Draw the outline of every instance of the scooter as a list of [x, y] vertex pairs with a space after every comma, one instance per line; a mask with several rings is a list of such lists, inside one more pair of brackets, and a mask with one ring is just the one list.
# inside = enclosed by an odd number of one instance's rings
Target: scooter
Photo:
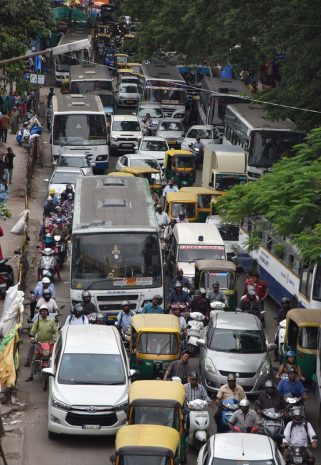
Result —
[[218, 301], [212, 301], [210, 304], [211, 311], [210, 315], [211, 317], [213, 316], [212, 311], [225, 311], [226, 307], [225, 303]]
[[279, 323], [277, 331], [274, 339], [278, 341], [278, 356], [281, 363], [283, 356], [283, 350], [285, 338], [286, 328], [286, 318]]
[[188, 445], [193, 448], [198, 452], [208, 439], [209, 433], [210, 419], [208, 409], [208, 402], [200, 399], [196, 399], [187, 403], [187, 407], [189, 410], [189, 422], [188, 441]]
[[189, 320], [187, 326], [187, 348], [192, 357], [200, 347], [197, 344], [197, 340], [201, 338], [202, 333], [204, 329], [204, 323], [205, 317], [202, 313], [198, 312], [193, 312], [189, 314]]
[[282, 441], [284, 431], [284, 427], [283, 412], [279, 411], [274, 408], [262, 409], [262, 414], [261, 433], [272, 438], [275, 441], [280, 444]]
[[311, 464], [311, 462], [308, 457], [307, 452], [307, 447], [303, 447], [289, 446], [289, 458], [286, 463], [288, 464], [286, 465], [296, 465], [298, 464], [303, 465], [307, 465]]
[[56, 235], [54, 236], [55, 246], [55, 256], [58, 264], [60, 268], [63, 266], [66, 256], [66, 242], [63, 238], [62, 236]]
[[54, 345], [54, 342], [42, 342], [42, 343], [35, 341], [36, 344], [35, 351], [36, 356], [34, 361], [32, 362], [34, 365], [34, 373], [41, 373], [43, 390], [46, 391], [48, 386], [48, 377], [42, 373], [42, 368], [49, 368], [50, 359]]
[[293, 411], [297, 410], [298, 406], [301, 410], [303, 415], [305, 416], [305, 410], [303, 401], [301, 397], [295, 397], [290, 393], [289, 393], [284, 396], [284, 399], [286, 403], [285, 411], [286, 417], [286, 422], [292, 421], [293, 419]]
[[1, 259], [0, 262], [0, 295], [1, 299], [4, 299], [7, 291], [9, 287], [11, 287], [14, 283], [14, 274], [13, 269], [10, 264], [9, 266], [7, 263], [12, 257], [7, 257], [9, 258]]
[[228, 399], [222, 400], [222, 406], [218, 421], [218, 432], [222, 433], [230, 430], [230, 428], [228, 424], [228, 422], [235, 411], [238, 410], [239, 406], [239, 401], [235, 400], [237, 399]]
[[57, 263], [56, 259], [54, 255], [55, 251], [50, 248], [47, 248], [43, 249], [42, 254], [39, 265], [38, 274], [40, 279], [44, 277], [49, 277], [49, 276], [53, 278], [56, 272], [57, 264]]

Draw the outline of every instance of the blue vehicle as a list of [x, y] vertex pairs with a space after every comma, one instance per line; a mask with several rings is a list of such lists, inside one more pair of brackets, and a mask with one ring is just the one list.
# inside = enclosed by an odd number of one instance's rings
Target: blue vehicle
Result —
[[238, 401], [234, 399], [227, 399], [222, 401], [222, 408], [219, 416], [218, 427], [218, 432], [222, 433], [225, 432], [229, 431], [229, 427], [228, 422], [235, 411], [239, 409], [239, 401]]

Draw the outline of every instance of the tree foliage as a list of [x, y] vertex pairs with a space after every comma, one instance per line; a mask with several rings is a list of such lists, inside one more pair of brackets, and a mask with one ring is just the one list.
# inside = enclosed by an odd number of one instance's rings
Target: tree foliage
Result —
[[[175, 51], [186, 56], [186, 63], [205, 62], [213, 66], [218, 62], [222, 63], [231, 62], [237, 72], [244, 68], [257, 73], [261, 65], [281, 52], [285, 55], [281, 65], [281, 82], [279, 86], [264, 95], [265, 100], [292, 106], [311, 109], [319, 111], [321, 107], [321, 43], [320, 39], [321, 25], [321, 0], [290, 0], [283, 2], [276, 0], [259, 0], [255, 2], [248, 0], [217, 0], [213, 2], [205, 0], [137, 0], [124, 3], [127, 13], [140, 20], [142, 24], [139, 38], [142, 55], [148, 58], [162, 51]], [[321, 115], [282, 108], [270, 110], [274, 117], [289, 117], [296, 122], [299, 127], [308, 130], [321, 125]]]
[[[295, 156], [283, 159], [274, 165], [272, 172], [264, 175], [260, 180], [236, 187], [227, 192], [217, 203], [218, 211], [225, 221], [235, 221], [240, 222], [245, 218], [255, 218], [264, 217], [270, 222], [277, 233], [289, 237], [293, 243], [299, 247], [304, 258], [309, 261], [315, 261], [320, 257], [321, 249], [321, 127], [311, 131], [304, 143], [297, 146]], [[254, 243], [248, 245], [255, 247]]]

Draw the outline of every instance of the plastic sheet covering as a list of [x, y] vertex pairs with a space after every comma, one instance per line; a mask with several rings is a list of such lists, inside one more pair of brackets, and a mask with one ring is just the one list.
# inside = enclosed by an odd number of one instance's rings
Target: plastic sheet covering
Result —
[[17, 222], [13, 227], [10, 232], [13, 234], [18, 235], [23, 235], [26, 233], [27, 227], [27, 221], [29, 212], [30, 211], [26, 209], [20, 214], [20, 218]]
[[24, 292], [19, 290], [18, 289], [18, 284], [14, 285], [7, 290], [2, 313], [0, 317], [0, 335], [5, 338], [18, 323], [22, 322], [23, 318], [24, 307], [23, 303], [24, 297]]
[[14, 386], [16, 381], [16, 374], [19, 364], [19, 354], [18, 350], [19, 334], [19, 330], [22, 324], [16, 324], [11, 330], [3, 340], [0, 346], [0, 390], [4, 390]]

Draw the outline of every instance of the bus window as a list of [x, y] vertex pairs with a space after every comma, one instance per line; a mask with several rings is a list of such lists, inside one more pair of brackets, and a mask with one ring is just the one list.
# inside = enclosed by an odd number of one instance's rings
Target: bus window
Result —
[[309, 298], [311, 289], [312, 281], [313, 268], [309, 266], [304, 266], [301, 271], [300, 278], [300, 284], [299, 291], [307, 297]]
[[314, 279], [313, 292], [313, 300], [316, 300], [321, 301], [321, 264], [319, 263], [316, 267], [315, 275]]

